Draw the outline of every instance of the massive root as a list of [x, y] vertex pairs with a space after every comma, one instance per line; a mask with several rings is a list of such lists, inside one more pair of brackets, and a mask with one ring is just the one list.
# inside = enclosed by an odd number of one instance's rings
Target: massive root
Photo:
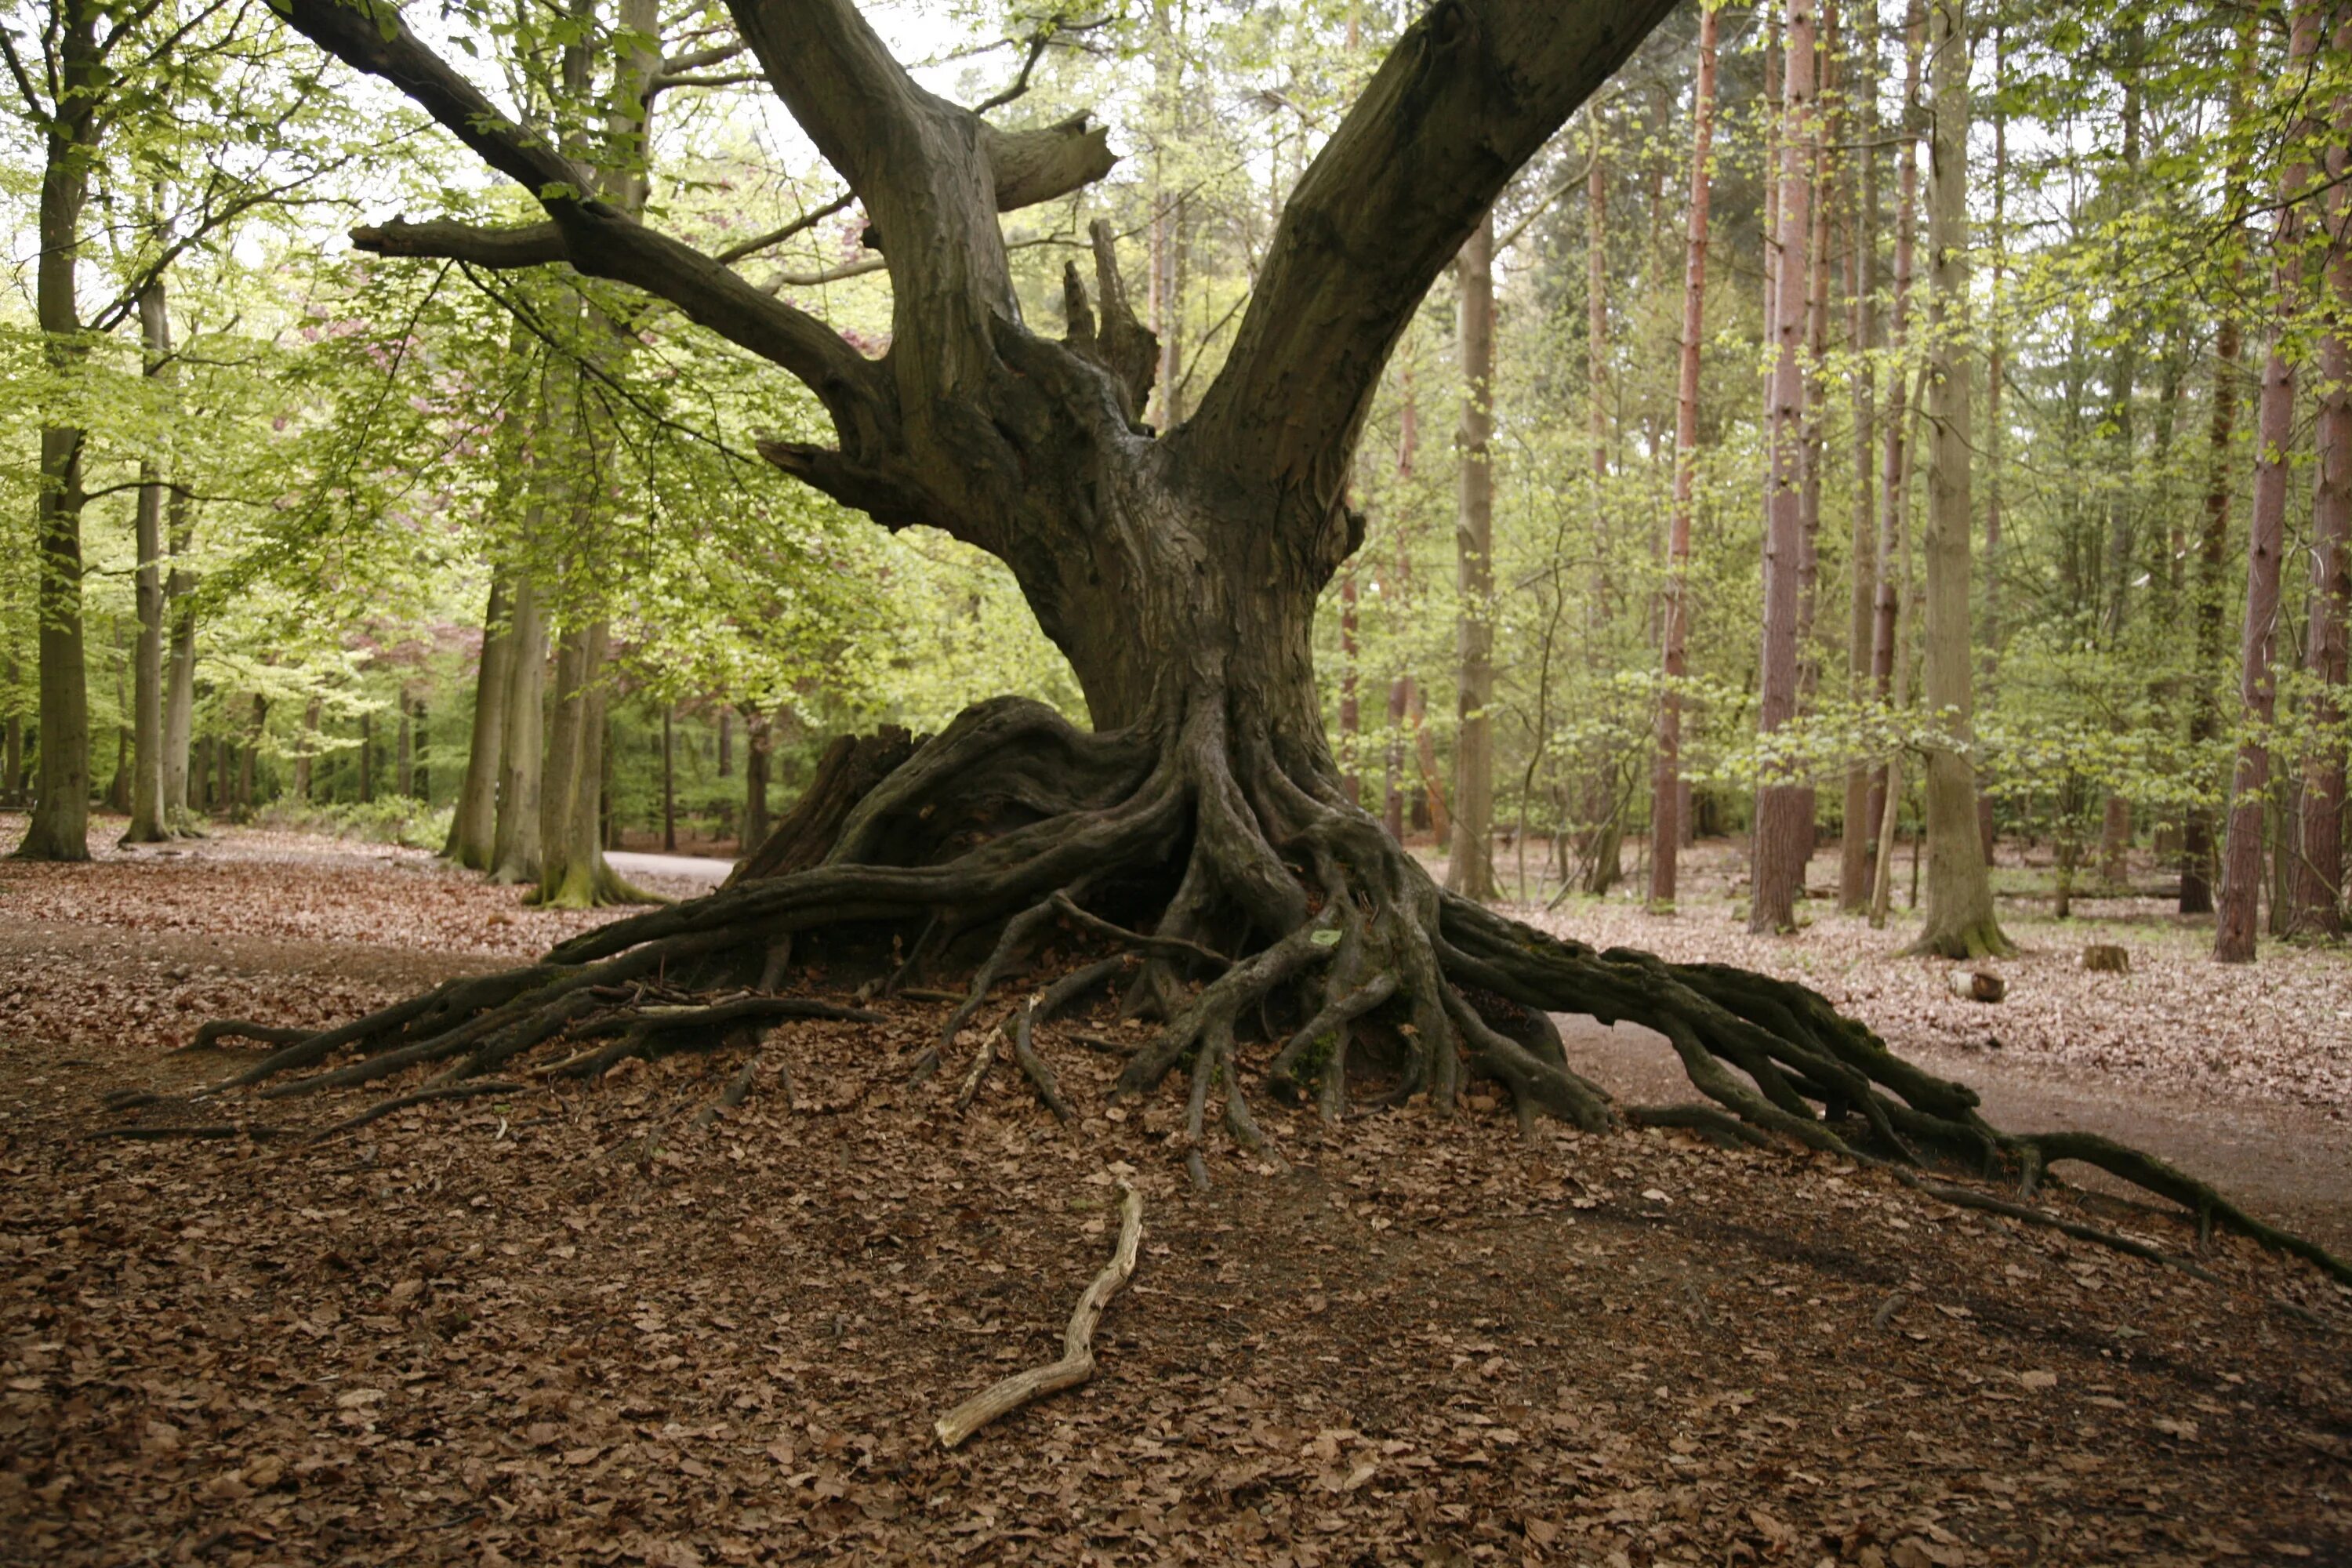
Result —
[[[2236, 1230], [2352, 1281], [2352, 1269], [2309, 1243], [2274, 1230], [2164, 1162], [2089, 1133], [2009, 1133], [1982, 1120], [1974, 1091], [1909, 1064], [1809, 988], [1749, 972], [1561, 941], [1445, 893], [1326, 776], [1318, 755], [1292, 755], [1201, 705], [1171, 731], [1087, 734], [1036, 703], [1006, 700], [978, 706], [919, 745], [899, 733], [835, 744], [810, 793], [728, 886], [706, 898], [617, 921], [560, 944], [535, 965], [461, 980], [278, 1049], [207, 1092], [275, 1099], [420, 1073], [394, 1104], [457, 1095], [477, 1082], [598, 1077], [623, 1060], [747, 1042], [792, 1017], [871, 1017], [857, 1007], [777, 993], [794, 963], [820, 957], [833, 980], [863, 980], [866, 996], [955, 973], [971, 976], [938, 1043], [907, 1064], [923, 1077], [992, 1005], [991, 994], [1051, 939], [1100, 953], [1014, 1001], [986, 1033], [988, 1053], [1015, 1061], [1057, 1116], [1073, 1114], [1039, 1046], [1041, 1027], [1076, 1004], [1109, 998], [1160, 1026], [1128, 1055], [1114, 1092], [1139, 1097], [1188, 1068], [1194, 1152], [1213, 1112], [1238, 1144], [1260, 1144], [1246, 1083], [1342, 1119], [1355, 1103], [1455, 1105], [1468, 1076], [1499, 1084], [1524, 1121], [1550, 1116], [1591, 1131], [1624, 1123], [1685, 1126], [1721, 1140], [1784, 1141], [1884, 1167], [1947, 1200], [2057, 1225], [2045, 1212], [1927, 1176], [1937, 1158], [2032, 1195], [2053, 1164], [2074, 1160], [2189, 1209], [2201, 1226]], [[1570, 1068], [1549, 1014], [1643, 1024], [1672, 1042], [1701, 1100], [1668, 1107], [1624, 1107]]]

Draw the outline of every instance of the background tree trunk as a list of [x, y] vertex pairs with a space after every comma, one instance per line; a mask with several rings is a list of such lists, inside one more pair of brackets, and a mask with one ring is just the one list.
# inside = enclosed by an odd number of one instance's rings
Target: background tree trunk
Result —
[[540, 818], [547, 646], [547, 632], [536, 584], [526, 574], [514, 586], [509, 636], [509, 690], [503, 706], [505, 725], [493, 835], [492, 879], [508, 884], [536, 882], [541, 868]]
[[[2299, 293], [2301, 199], [2311, 172], [2297, 145], [2310, 127], [2298, 124], [2280, 173], [2274, 271], [2280, 317], [2258, 398], [2256, 463], [2249, 526], [2248, 580], [2241, 657], [2240, 703], [2247, 731], [2238, 746], [2233, 773], [2213, 955], [2221, 962], [2251, 962], [2255, 955], [2263, 847], [2264, 805], [2270, 773], [2267, 733], [2275, 713], [2274, 633], [2278, 612], [2296, 372], [2284, 340], [2284, 322]], [[2303, 69], [2317, 49], [2319, 20], [2316, 0], [2296, 0], [2291, 26], [2290, 68]]]
[[1687, 584], [1694, 510], [1704, 331], [1718, 28], [1717, 6], [1702, 5], [1699, 21], [1683, 315], [1678, 356], [1675, 454], [1661, 626], [1663, 678], [1657, 758], [1653, 788], [1650, 901], [1655, 909], [1671, 909], [1675, 902], [1679, 849], [1684, 824], [1684, 794], [1679, 765], [1682, 710], [1679, 684], [1687, 674]]
[[[1802, 541], [1801, 421], [1806, 394], [1802, 356], [1812, 283], [1808, 258], [1815, 116], [1815, 15], [1811, 0], [1788, 0], [1776, 300], [1773, 324], [1777, 351], [1772, 391], [1769, 520], [1764, 546], [1764, 608], [1759, 683], [1759, 727], [1768, 737], [1795, 721], [1800, 685], [1799, 636]], [[1811, 838], [1811, 790], [1801, 784], [1771, 779], [1759, 788], [1752, 856], [1750, 931], [1792, 931]]]
[[[1992, 254], [1984, 446], [1986, 453], [1985, 558], [1981, 599], [1979, 696], [1990, 702], [1999, 668], [2002, 629], [2001, 608], [2003, 459], [2005, 438], [2001, 404], [2006, 370], [2005, 349], [2006, 335], [2002, 302], [2006, 267], [2007, 108], [2001, 93], [2005, 84], [2006, 54], [2003, 29], [1996, 23], [1993, 40], [1994, 106], [1994, 150], [1990, 246]], [[1997, 837], [1992, 796], [1982, 793], [1978, 803], [1979, 836], [1988, 868], [1994, 865]]]
[[1493, 478], [1490, 455], [1495, 374], [1494, 232], [1491, 210], [1481, 221], [1457, 259], [1459, 306], [1458, 333], [1464, 389], [1460, 417], [1457, 522], [1457, 739], [1453, 829], [1446, 884], [1447, 889], [1486, 903], [1499, 897], [1492, 865], [1494, 738], [1490, 709], [1493, 700]]
[[[2343, 802], [2346, 782], [2346, 751], [2337, 731], [2345, 715], [2340, 695], [2347, 676], [2347, 596], [2352, 594], [2352, 342], [2347, 342], [2345, 313], [2352, 313], [2352, 238], [2346, 232], [2352, 212], [2343, 184], [2352, 160], [2352, 101], [2338, 100], [2335, 134], [2327, 147], [2328, 204], [2327, 285], [2337, 327], [2323, 334], [2318, 347], [2312, 580], [2305, 664], [2313, 682], [2309, 717], [2315, 740], [2305, 761], [2294, 869], [2286, 903], [2290, 931], [2336, 935], [2342, 933]], [[2334, 42], [2338, 55], [2352, 51], [2352, 23], [2338, 27]]]
[[169, 660], [166, 673], [162, 762], [163, 810], [165, 823], [176, 836], [195, 831], [188, 797], [189, 754], [193, 735], [196, 654], [195, 576], [184, 565], [193, 546], [193, 521], [186, 495], [174, 490], [166, 507], [172, 564], [165, 581], [165, 602], [170, 629]]
[[1979, 824], [1973, 767], [1960, 748], [1970, 739], [1973, 707], [1970, 589], [1972, 403], [1969, 342], [1967, 169], [1969, 44], [1965, 0], [1934, 0], [1930, 22], [1935, 106], [1931, 154], [1928, 419], [1931, 432], [1928, 503], [1924, 542], [1925, 596], [1924, 697], [1937, 740], [1926, 751], [1924, 778], [1927, 865], [1925, 927], [1913, 950], [1958, 959], [2010, 952], [1996, 919]]
[[739, 854], [748, 859], [766, 839], [772, 826], [768, 801], [772, 739], [772, 725], [766, 711], [756, 708], [745, 709], [745, 744], [743, 828], [739, 840]]
[[512, 686], [512, 649], [509, 579], [500, 574], [493, 577], [484, 618], [467, 763], [454, 808], [444, 857], [468, 869], [488, 871], [493, 864], [498, 784], [506, 729], [506, 703]]
[[[161, 465], [152, 458], [142, 461], [134, 519], [136, 557], [135, 589], [139, 629], [133, 664], [133, 761], [129, 822], [121, 842], [126, 844], [162, 842], [170, 837], [163, 806], [163, 653], [165, 613], [163, 578], [165, 490]], [[139, 293], [138, 305], [146, 374], [152, 381], [175, 377], [164, 283], [160, 276]]]

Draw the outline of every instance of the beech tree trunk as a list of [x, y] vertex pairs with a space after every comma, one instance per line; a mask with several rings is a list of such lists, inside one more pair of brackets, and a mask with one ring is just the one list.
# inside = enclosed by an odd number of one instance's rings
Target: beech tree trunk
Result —
[[1931, 158], [1928, 417], [1931, 430], [1927, 512], [1924, 538], [1925, 597], [1923, 693], [1936, 731], [1925, 757], [1924, 784], [1927, 863], [1925, 926], [1912, 951], [1955, 958], [1974, 958], [2011, 951], [1997, 921], [1979, 823], [1973, 769], [1962, 749], [1970, 739], [1973, 707], [1970, 582], [1971, 501], [1971, 370], [1968, 358], [1968, 216], [1966, 205], [1969, 48], [1965, 0], [1933, 0], [1930, 26], [1934, 104]]
[[1678, 355], [1675, 454], [1661, 625], [1663, 681], [1657, 758], [1653, 787], [1650, 902], [1654, 909], [1670, 910], [1676, 900], [1678, 859], [1684, 826], [1684, 789], [1679, 767], [1682, 709], [1680, 684], [1687, 676], [1687, 585], [1694, 516], [1711, 188], [1711, 159], [1717, 83], [1717, 8], [1703, 5], [1698, 27], [1683, 317]]
[[163, 810], [166, 824], [175, 835], [186, 836], [196, 831], [188, 799], [189, 755], [193, 736], [196, 655], [195, 575], [184, 566], [193, 544], [193, 521], [185, 493], [174, 490], [166, 508], [172, 563], [163, 588], [171, 639], [165, 684], [162, 758]]
[[[2352, 241], [2346, 233], [2352, 213], [2343, 184], [2352, 160], [2352, 101], [2338, 100], [2335, 135], [2327, 147], [2327, 285], [2339, 326], [2321, 337], [2317, 354], [2318, 407], [2315, 425], [2315, 474], [2313, 510], [2312, 577], [2305, 666], [2313, 681], [2308, 718], [2316, 738], [2305, 759], [2294, 866], [2285, 906], [2289, 931], [2336, 935], [2343, 931], [2343, 806], [2347, 752], [2336, 731], [2346, 717], [2341, 694], [2347, 677], [2347, 599], [2352, 596], [2352, 344], [2342, 323], [2352, 308]], [[2333, 42], [2338, 54], [2352, 50], [2352, 23], [2340, 26]]]
[[[2275, 334], [2259, 394], [2256, 462], [2249, 525], [2248, 577], [2241, 658], [2240, 701], [2244, 730], [2234, 764], [2213, 956], [2222, 962], [2252, 962], [2255, 955], [2263, 863], [2265, 797], [2271, 778], [2267, 732], [2275, 716], [2274, 634], [2279, 605], [2296, 372], [2281, 331]], [[2298, 123], [2280, 173], [2274, 273], [2282, 318], [2290, 313], [2299, 289], [2302, 195], [2312, 173], [2298, 146], [2311, 127]], [[2304, 69], [2317, 49], [2320, 20], [2316, 0], [2296, 0], [2291, 23], [2290, 69]]]
[[[35, 806], [15, 857], [33, 860], [81, 861], [89, 858], [89, 739], [83, 636], [81, 521], [86, 432], [72, 424], [54, 424], [40, 429], [35, 531], [37, 633], [38, 753]], [[77, 291], [82, 219], [100, 131], [97, 102], [104, 89], [98, 28], [101, 7], [89, 0], [59, 0], [57, 9], [58, 96], [45, 132], [45, 162], [38, 199], [36, 316], [50, 373], [64, 378], [86, 357]]]
[[1456, 533], [1458, 612], [1457, 626], [1457, 739], [1453, 825], [1446, 888], [1456, 893], [1486, 903], [1499, 897], [1492, 864], [1494, 739], [1490, 710], [1493, 699], [1493, 477], [1491, 464], [1495, 354], [1494, 234], [1491, 209], [1474, 230], [1456, 264], [1459, 296], [1458, 336], [1464, 387], [1458, 435], [1459, 468]]
[[[552, 712], [541, 784], [540, 877], [530, 901], [543, 907], [584, 908], [638, 897], [607, 864], [603, 853], [600, 810], [605, 699], [603, 674], [608, 635], [607, 625], [599, 617], [559, 640]], [[667, 775], [667, 714], [665, 718], [665, 772]], [[666, 847], [675, 848], [674, 832], [666, 836]]]
[[506, 705], [512, 685], [513, 644], [510, 639], [509, 579], [502, 575], [493, 576], [484, 617], [467, 762], [454, 809], [444, 857], [468, 869], [487, 871], [492, 868], [495, 845], [497, 789], [506, 728]]
[[[129, 823], [120, 842], [126, 844], [162, 842], [170, 837], [163, 809], [164, 523], [166, 494], [161, 465], [151, 458], [142, 461], [134, 518], [136, 606], [139, 628], [133, 661], [133, 754]], [[175, 377], [164, 284], [160, 276], [141, 291], [137, 300], [146, 374], [152, 381]]]
[[[1815, 12], [1811, 0], [1788, 0], [1780, 166], [1779, 248], [1773, 331], [1777, 349], [1772, 391], [1768, 524], [1764, 542], [1764, 608], [1759, 683], [1759, 728], [1767, 738], [1795, 721], [1799, 694], [1802, 534], [1801, 423], [1806, 395], [1803, 357], [1812, 282], [1808, 258], [1815, 115]], [[1811, 842], [1811, 789], [1801, 784], [1769, 775], [1759, 787], [1752, 857], [1749, 930], [1761, 932], [1791, 931]]]
[[[2006, 267], [2007, 108], [2001, 94], [2006, 85], [2004, 33], [1996, 23], [1993, 46], [1995, 97], [1990, 246], [1992, 253], [1990, 338], [1987, 353], [1985, 555], [1979, 637], [1980, 697], [1990, 700], [1999, 668], [2002, 629], [2001, 608], [2003, 466], [2005, 433], [2000, 407], [2006, 367], [2002, 298]], [[1988, 868], [1994, 864], [1997, 836], [1992, 797], [1985, 793], [1978, 801], [1979, 836]]]
[[537, 882], [541, 860], [540, 825], [547, 646], [547, 630], [537, 584], [526, 574], [514, 586], [509, 628], [509, 688], [503, 707], [504, 731], [493, 833], [492, 880], [507, 884]]

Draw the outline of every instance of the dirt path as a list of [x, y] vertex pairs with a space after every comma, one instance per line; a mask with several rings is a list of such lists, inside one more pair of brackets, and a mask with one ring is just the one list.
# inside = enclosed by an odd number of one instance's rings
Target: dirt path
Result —
[[[2352, 1142], [2341, 1122], [2310, 1108], [2275, 1100], [2207, 1092], [2190, 1094], [2061, 1063], [2020, 1059], [1994, 1051], [1964, 1053], [1914, 1047], [1905, 1053], [1920, 1066], [1978, 1089], [1987, 1120], [2008, 1129], [2094, 1131], [2138, 1146], [2206, 1179], [2254, 1213], [2315, 1239], [2339, 1255], [2352, 1248]], [[1627, 1100], [1654, 1102], [1692, 1100], [1688, 1079], [1664, 1037], [1634, 1026], [1603, 1026], [1588, 1018], [1558, 1019], [1576, 1068]]]

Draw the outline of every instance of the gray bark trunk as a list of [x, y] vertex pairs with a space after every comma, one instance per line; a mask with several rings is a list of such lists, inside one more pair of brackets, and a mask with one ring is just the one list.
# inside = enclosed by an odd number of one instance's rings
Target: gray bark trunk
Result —
[[[135, 590], [139, 629], [133, 660], [132, 770], [129, 821], [121, 844], [162, 842], [170, 837], [163, 807], [163, 653], [165, 612], [163, 578], [165, 491], [162, 467], [152, 458], [142, 462], [135, 513]], [[160, 277], [139, 294], [138, 306], [147, 375], [159, 382], [174, 376], [165, 287]]]
[[1491, 211], [1474, 233], [1459, 258], [1459, 342], [1464, 386], [1460, 420], [1457, 526], [1457, 693], [1459, 721], [1455, 763], [1453, 832], [1446, 886], [1452, 891], [1486, 902], [1499, 896], [1492, 866], [1494, 741], [1490, 710], [1493, 700], [1493, 477], [1491, 464], [1495, 356], [1494, 237]]
[[513, 648], [510, 636], [508, 579], [499, 575], [493, 579], [486, 609], [467, 768], [457, 798], [444, 856], [467, 869], [488, 870], [494, 863], [497, 791], [506, 729], [507, 700], [510, 691]]
[[536, 584], [526, 575], [515, 587], [510, 623], [511, 649], [508, 669], [509, 689], [503, 706], [504, 730], [494, 826], [491, 872], [494, 881], [509, 884], [537, 881], [541, 862], [540, 817], [547, 633]]

